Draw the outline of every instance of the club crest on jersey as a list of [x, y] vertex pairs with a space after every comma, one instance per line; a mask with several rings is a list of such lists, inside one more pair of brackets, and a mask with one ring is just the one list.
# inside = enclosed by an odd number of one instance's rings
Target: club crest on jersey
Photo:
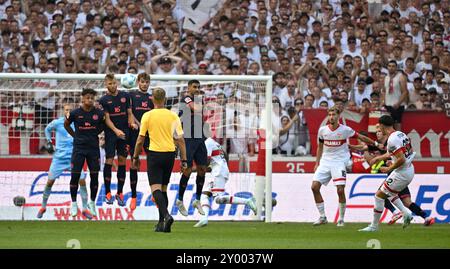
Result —
[[98, 120], [98, 115], [96, 114], [94, 114], [92, 118], [95, 120]]
[[114, 109], [115, 113], [121, 112], [120, 111], [120, 107], [115, 107]]
[[124, 98], [121, 98], [121, 102], [124, 103], [126, 102], [126, 98], [122, 97]]
[[147, 102], [142, 102], [142, 107], [147, 107], [148, 106]]
[[92, 125], [88, 122], [85, 122], [85, 126], [89, 126], [88, 127]]

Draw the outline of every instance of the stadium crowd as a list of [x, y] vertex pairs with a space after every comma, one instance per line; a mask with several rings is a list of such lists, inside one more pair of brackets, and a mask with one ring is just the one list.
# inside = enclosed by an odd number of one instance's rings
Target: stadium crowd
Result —
[[[177, 0], [149, 0], [137, 1], [115, 0], [0, 0], [0, 72], [53, 73], [123, 73], [246, 75], [273, 75], [273, 102], [278, 104], [282, 112], [280, 118], [280, 143], [275, 153], [303, 155], [309, 153], [307, 125], [301, 109], [337, 107], [355, 112], [386, 111], [392, 114], [400, 127], [402, 110], [446, 110], [443, 95], [449, 94], [450, 70], [449, 32], [450, 14], [448, 0], [384, 0], [378, 5], [359, 0], [290, 1], [286, 0], [227, 0], [217, 14], [197, 33], [182, 28], [184, 14]], [[60, 99], [50, 96], [39, 96], [38, 100], [45, 100], [40, 105], [45, 113], [53, 112]], [[217, 89], [213, 92], [222, 105], [244, 96], [234, 96], [234, 92]], [[252, 155], [255, 151], [255, 139], [248, 139], [249, 147], [234, 146]], [[52, 85], [38, 85], [45, 88]]]

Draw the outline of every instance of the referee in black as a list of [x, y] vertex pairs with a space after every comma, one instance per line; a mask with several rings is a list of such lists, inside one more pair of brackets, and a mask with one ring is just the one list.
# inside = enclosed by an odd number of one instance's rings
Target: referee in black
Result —
[[147, 132], [150, 139], [149, 151], [147, 157], [147, 174], [153, 197], [158, 207], [160, 219], [155, 228], [155, 232], [170, 232], [173, 221], [173, 217], [168, 212], [168, 207], [167, 186], [169, 182], [175, 160], [176, 152], [175, 144], [180, 149], [181, 159], [181, 172], [187, 170], [186, 149], [181, 122], [177, 114], [165, 108], [165, 100], [166, 102], [165, 91], [161, 88], [155, 88], [153, 91], [153, 97], [154, 109], [144, 114], [141, 120], [139, 136], [135, 146], [132, 165], [132, 169], [139, 169], [139, 155], [143, 146]]

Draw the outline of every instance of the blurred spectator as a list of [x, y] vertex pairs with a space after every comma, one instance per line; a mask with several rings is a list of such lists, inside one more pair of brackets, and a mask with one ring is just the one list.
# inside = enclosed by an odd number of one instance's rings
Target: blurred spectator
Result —
[[395, 122], [394, 126], [396, 130], [401, 130], [401, 126], [402, 116], [405, 108], [404, 107], [406, 100], [407, 102], [408, 94], [406, 82], [406, 79], [402, 72], [399, 72], [398, 70], [396, 61], [391, 60], [388, 64], [388, 70], [389, 74], [385, 77], [384, 86], [384, 97], [386, 109], [390, 113], [393, 118]]

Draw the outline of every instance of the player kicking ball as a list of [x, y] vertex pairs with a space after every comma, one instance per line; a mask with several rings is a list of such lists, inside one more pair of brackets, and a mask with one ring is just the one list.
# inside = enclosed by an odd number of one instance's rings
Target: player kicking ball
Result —
[[357, 138], [367, 143], [378, 147], [378, 142], [356, 132], [351, 128], [345, 125], [339, 123], [340, 110], [336, 107], [333, 107], [328, 110], [328, 125], [320, 127], [318, 131], [318, 145], [316, 161], [314, 171], [315, 171], [311, 188], [314, 196], [314, 199], [320, 215], [319, 219], [312, 224], [315, 226], [328, 223], [325, 212], [324, 201], [320, 191], [321, 185], [327, 185], [331, 179], [336, 187], [339, 200], [339, 218], [337, 224], [338, 228], [344, 226], [344, 218], [346, 206], [345, 186], [346, 182], [346, 165], [349, 160], [350, 156], [347, 139], [352, 137]]
[[[64, 116], [54, 120], [45, 128], [45, 134], [47, 141], [47, 149], [49, 153], [54, 153], [51, 165], [48, 174], [48, 180], [43, 193], [42, 205], [37, 214], [37, 218], [41, 219], [46, 211], [47, 206], [47, 202], [51, 193], [52, 186], [54, 185], [55, 180], [59, 178], [64, 171], [71, 171], [71, 157], [73, 146], [73, 139], [64, 127], [64, 121], [66, 116], [69, 117], [72, 106], [66, 103], [63, 107], [65, 118]], [[79, 183], [80, 187], [80, 193], [82, 200], [82, 206], [83, 208], [82, 213], [86, 218], [91, 219], [92, 215], [88, 209], [88, 202], [87, 200], [88, 196], [85, 179], [86, 175], [82, 170]], [[54, 149], [51, 139], [51, 134], [53, 130], [55, 131], [56, 151]]]
[[380, 128], [384, 135], [388, 135], [387, 148], [388, 154], [382, 155], [388, 157], [389, 154], [393, 160], [389, 167], [381, 167], [380, 172], [390, 174], [378, 190], [375, 195], [374, 215], [372, 223], [367, 227], [358, 231], [373, 232], [378, 230], [380, 218], [384, 208], [384, 203], [385, 199], [389, 199], [391, 203], [395, 205], [403, 214], [403, 228], [406, 228], [410, 223], [413, 218], [410, 210], [405, 207], [399, 198], [398, 194], [408, 186], [414, 177], [414, 167], [412, 163], [415, 153], [411, 147], [410, 140], [403, 132], [397, 131], [393, 128], [394, 124], [394, 120], [390, 115], [385, 115], [379, 118]]
[[217, 204], [244, 204], [250, 207], [256, 216], [257, 212], [256, 202], [254, 197], [250, 198], [243, 198], [229, 195], [225, 193], [225, 187], [229, 174], [229, 170], [227, 165], [227, 161], [225, 157], [226, 154], [219, 143], [218, 143], [210, 137], [205, 142], [209, 161], [213, 178], [206, 186], [206, 190], [203, 190], [200, 201], [203, 210], [205, 214], [201, 216], [200, 221], [193, 226], [197, 228], [206, 226], [208, 223], [208, 218], [210, 207], [210, 197], [212, 196]]

